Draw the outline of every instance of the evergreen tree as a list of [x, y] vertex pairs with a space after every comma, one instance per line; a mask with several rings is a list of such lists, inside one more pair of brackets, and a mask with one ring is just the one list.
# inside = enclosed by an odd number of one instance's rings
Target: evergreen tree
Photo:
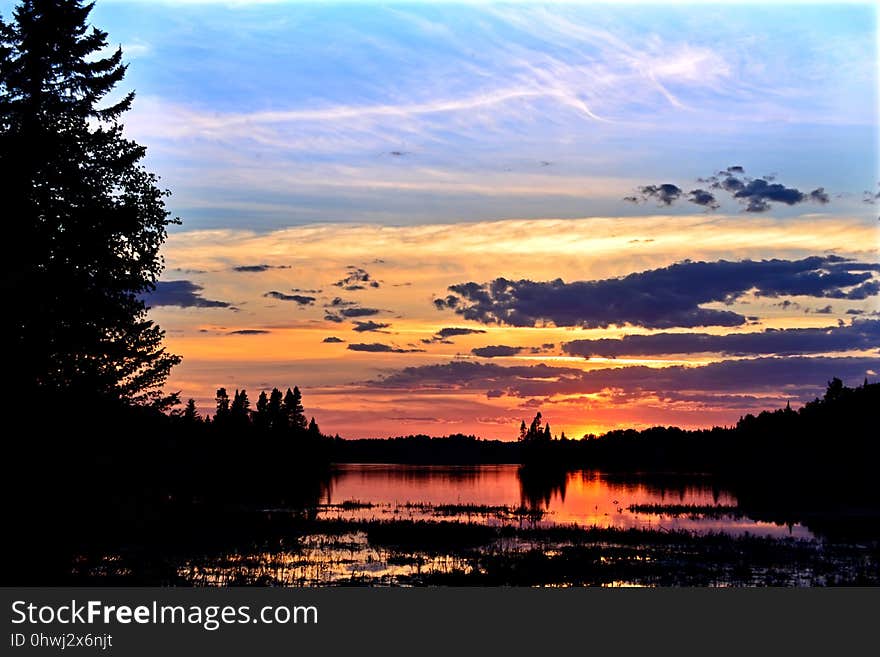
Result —
[[535, 440], [541, 437], [542, 428], [541, 430], [542, 423], [542, 414], [538, 411], [530, 426], [527, 435], [527, 440]]
[[298, 387], [294, 386], [292, 393], [289, 387], [284, 400], [284, 405], [287, 414], [289, 425], [295, 433], [304, 433], [307, 429], [307, 422], [302, 403], [302, 397]]
[[159, 253], [169, 224], [180, 223], [164, 209], [167, 192], [157, 188], [157, 178], [141, 164], [146, 149], [123, 136], [121, 117], [132, 106], [133, 92], [114, 102], [104, 102], [126, 74], [121, 48], [104, 57], [108, 34], [87, 24], [92, 5], [78, 0], [21, 0], [8, 24], [0, 22], [0, 193], [3, 197], [7, 250], [0, 262], [0, 290], [8, 313], [0, 329], [7, 355], [3, 378], [18, 387], [58, 393], [68, 400], [105, 399], [167, 407], [177, 401], [176, 395], [163, 395], [160, 390], [171, 368], [181, 360], [163, 348], [164, 331], [148, 319], [143, 296], [153, 290], [164, 263]]
[[214, 421], [221, 424], [227, 420], [228, 420], [230, 413], [230, 402], [226, 388], [219, 388], [216, 393], [216, 407]]
[[518, 441], [524, 441], [527, 437], [527, 428], [525, 423], [523, 419], [520, 426]]
[[269, 401], [265, 391], [261, 391], [256, 404], [256, 412], [254, 418], [254, 423], [257, 429], [264, 432], [269, 428]]
[[197, 411], [195, 400], [191, 398], [187, 401], [184, 411], [183, 416], [184, 421], [188, 424], [193, 424], [200, 421], [200, 417]]
[[320, 438], [321, 434], [318, 426], [314, 417], [312, 417], [310, 423], [309, 421], [307, 432], [310, 438]]
[[282, 401], [283, 397], [279, 389], [273, 388], [269, 397], [268, 412], [268, 418], [269, 428], [276, 431], [286, 427], [283, 418], [283, 405]]
[[241, 428], [249, 424], [249, 411], [250, 403], [245, 389], [240, 391], [236, 390], [230, 410], [230, 418], [237, 428]]

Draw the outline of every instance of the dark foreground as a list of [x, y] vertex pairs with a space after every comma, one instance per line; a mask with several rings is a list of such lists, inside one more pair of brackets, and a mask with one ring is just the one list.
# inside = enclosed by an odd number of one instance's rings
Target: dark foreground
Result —
[[[544, 527], [511, 513], [508, 520], [491, 526], [478, 517], [471, 521], [444, 521], [446, 510], [438, 509], [434, 520], [320, 520], [289, 511], [235, 512], [215, 520], [223, 523], [226, 542], [209, 525], [154, 537], [139, 545], [122, 545], [78, 555], [69, 573], [68, 584], [215, 586], [246, 585], [268, 586], [361, 585], [597, 586], [837, 586], [880, 584], [880, 542], [839, 543], [820, 539], [775, 538], [708, 533], [567, 526]], [[252, 538], [239, 543], [231, 539], [232, 531]], [[500, 517], [499, 509], [472, 512]]]

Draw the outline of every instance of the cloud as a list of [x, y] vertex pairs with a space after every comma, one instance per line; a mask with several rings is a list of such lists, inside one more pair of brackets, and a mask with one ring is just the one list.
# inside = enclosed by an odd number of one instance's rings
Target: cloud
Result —
[[869, 371], [878, 371], [880, 358], [790, 356], [721, 361], [696, 367], [675, 366], [656, 368], [641, 366], [596, 369], [588, 371], [567, 367], [552, 367], [545, 364], [507, 367], [490, 363], [458, 361], [434, 365], [408, 367], [365, 384], [371, 389], [398, 389], [412, 391], [428, 391], [432, 390], [493, 392], [494, 397], [501, 390], [507, 396], [520, 398], [599, 393], [606, 390], [623, 390], [632, 395], [641, 396], [691, 392], [710, 394], [757, 393], [791, 394], [801, 399], [810, 399], [823, 388], [828, 380], [836, 376], [847, 382], [860, 383]]
[[405, 349], [384, 344], [378, 343], [355, 343], [347, 345], [347, 349], [354, 351], [378, 353], [413, 353], [424, 352], [424, 350], [415, 348], [411, 349]]
[[373, 316], [382, 313], [380, 309], [362, 307], [358, 306], [358, 302], [354, 301], [345, 300], [340, 297], [334, 297], [332, 301], [324, 306], [325, 313], [325, 320], [340, 323], [348, 319], [359, 317]]
[[217, 308], [231, 308], [231, 304], [228, 302], [205, 299], [200, 295], [203, 287], [188, 280], [177, 280], [175, 281], [161, 281], [156, 284], [155, 290], [144, 296], [144, 302], [149, 307], [171, 306], [186, 307]]
[[325, 338], [324, 338], [322, 342], [325, 343], [343, 343], [346, 341], [344, 340], [334, 336], [329, 336]]
[[482, 334], [487, 332], [485, 330], [460, 327], [444, 327], [439, 330], [429, 339], [422, 339], [421, 342], [425, 344], [437, 343], [450, 344], [454, 343], [448, 338], [473, 334]]
[[676, 354], [716, 353], [728, 356], [789, 355], [877, 349], [880, 344], [880, 320], [854, 321], [851, 325], [819, 328], [767, 329], [761, 332], [718, 335], [699, 333], [660, 333], [648, 335], [628, 335], [618, 339], [601, 339], [575, 340], [563, 344], [562, 349], [567, 354], [588, 357], [645, 357]]
[[781, 184], [768, 182], [762, 178], [746, 181], [734, 194], [734, 198], [744, 201], [746, 205], [746, 210], [750, 212], [763, 212], [770, 209], [770, 202], [779, 202], [788, 205], [794, 205], [809, 200], [824, 203], [828, 203], [828, 196], [821, 187], [807, 194], [795, 188], [788, 188]]
[[268, 330], [258, 329], [242, 329], [240, 330], [230, 331], [227, 335], [262, 335], [272, 333]]
[[[642, 201], [652, 198], [656, 199], [660, 205], [668, 206], [681, 197], [683, 190], [677, 186], [672, 184], [664, 183], [665, 184], [644, 186], [638, 188]], [[631, 200], [634, 197], [626, 197]]]
[[486, 358], [501, 357], [506, 357], [513, 356], [521, 352], [524, 348], [520, 347], [501, 345], [494, 345], [492, 346], [479, 347], [471, 350], [471, 353], [477, 356]]
[[381, 313], [381, 310], [372, 308], [360, 307], [351, 307], [347, 308], [343, 308], [337, 312], [344, 317], [349, 318], [371, 316]]
[[346, 276], [332, 285], [336, 286], [348, 291], [352, 291], [363, 290], [368, 288], [379, 288], [381, 284], [377, 281], [372, 279], [369, 273], [360, 267], [348, 266]]
[[830, 200], [829, 196], [822, 187], [806, 192], [778, 183], [772, 182], [774, 176], [766, 176], [762, 178], [752, 178], [744, 176], [744, 167], [736, 166], [717, 173], [708, 179], [711, 183], [712, 188], [729, 192], [734, 199], [745, 205], [745, 210], [749, 212], [765, 212], [771, 208], [771, 203], [782, 203], [790, 206], [808, 201], [826, 205]]
[[284, 301], [292, 301], [300, 305], [312, 305], [315, 301], [315, 297], [307, 296], [296, 294], [287, 294], [276, 291], [271, 291], [264, 294], [263, 297], [272, 298]]
[[388, 323], [378, 323], [371, 320], [368, 321], [356, 321], [353, 329], [352, 330], [356, 332], [386, 332], [380, 330], [392, 326]]
[[256, 265], [238, 265], [231, 268], [233, 272], [246, 273], [255, 273], [264, 272], [273, 269], [290, 269], [290, 265], [280, 265], [258, 264]]
[[[824, 204], [830, 203], [830, 197], [823, 187], [806, 192], [774, 182], [775, 176], [768, 176], [753, 178], [745, 176], [745, 168], [739, 165], [734, 165], [705, 178], [698, 178], [698, 182], [709, 183], [709, 189], [726, 192], [736, 201], [743, 205], [747, 212], [760, 213], [769, 210], [773, 203], [781, 203], [790, 206], [805, 202]], [[716, 209], [720, 207], [719, 201], [711, 191], [699, 188], [686, 192], [675, 184], [666, 183], [662, 184], [637, 187], [637, 195], [624, 197], [624, 201], [636, 203], [644, 202], [652, 198], [657, 200], [659, 205], [670, 206], [683, 197], [690, 202], [711, 209]]]
[[586, 328], [603, 328], [613, 325], [630, 325], [655, 328], [710, 326], [737, 326], [746, 323], [747, 317], [733, 311], [705, 308], [700, 305], [718, 301], [730, 304], [748, 292], [761, 296], [802, 295], [816, 297], [858, 299], [877, 293], [880, 282], [873, 280], [872, 264], [866, 267], [836, 256], [814, 256], [795, 261], [783, 260], [694, 262], [686, 260], [663, 268], [634, 273], [624, 277], [566, 283], [561, 279], [545, 282], [499, 278], [483, 284], [472, 282], [449, 286], [452, 299], [434, 299], [437, 308], [448, 308], [467, 319], [489, 324], [520, 326], [537, 326], [551, 323], [557, 326], [576, 326]]
[[702, 189], [695, 189], [688, 192], [688, 200], [693, 203], [699, 205], [712, 209], [716, 209], [720, 207], [720, 205], [713, 194]]

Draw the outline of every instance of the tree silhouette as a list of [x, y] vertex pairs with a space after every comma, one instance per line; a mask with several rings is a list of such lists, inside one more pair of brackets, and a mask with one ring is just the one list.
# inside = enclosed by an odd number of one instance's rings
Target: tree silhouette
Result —
[[269, 428], [275, 431], [279, 431], [286, 428], [286, 424], [283, 413], [283, 398], [282, 394], [278, 388], [273, 388], [269, 397], [268, 410], [268, 416]]
[[3, 378], [20, 389], [39, 390], [67, 400], [107, 399], [166, 408], [177, 401], [176, 395], [163, 395], [161, 389], [171, 368], [181, 360], [163, 349], [164, 331], [147, 318], [143, 295], [153, 289], [164, 264], [159, 254], [169, 224], [180, 222], [169, 217], [156, 177], [141, 165], [146, 149], [123, 136], [120, 118], [131, 106], [133, 93], [102, 105], [125, 75], [121, 49], [102, 57], [108, 34], [87, 24], [92, 5], [78, 0], [21, 0], [9, 24], [0, 22], [0, 190], [4, 203], [4, 239], [15, 248], [7, 249], [0, 265], [0, 289], [9, 315], [2, 323], [2, 341], [7, 353]]
[[229, 419], [230, 411], [230, 402], [226, 388], [219, 388], [216, 393], [216, 407], [214, 420], [215, 424], [221, 425]]
[[247, 427], [250, 421], [249, 416], [249, 411], [250, 403], [245, 389], [240, 391], [236, 389], [230, 409], [230, 419], [234, 427], [240, 429]]
[[196, 404], [194, 399], [190, 398], [187, 402], [183, 414], [183, 418], [186, 423], [190, 425], [200, 421], [200, 417], [196, 409]]
[[299, 388], [295, 386], [292, 391], [288, 388], [284, 401], [284, 405], [289, 419], [289, 425], [295, 433], [304, 433], [307, 429], [308, 422], [307, 422], [302, 401], [302, 396]]
[[268, 397], [265, 391], [261, 391], [256, 404], [256, 412], [254, 416], [254, 425], [259, 431], [264, 432], [268, 430], [269, 426], [269, 402]]

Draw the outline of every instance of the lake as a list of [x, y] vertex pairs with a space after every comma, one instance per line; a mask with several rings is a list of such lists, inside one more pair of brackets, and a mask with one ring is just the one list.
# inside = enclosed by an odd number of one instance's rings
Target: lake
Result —
[[336, 470], [319, 509], [319, 516], [346, 519], [446, 519], [497, 524], [503, 522], [534, 522], [545, 525], [574, 523], [583, 526], [723, 532], [735, 535], [749, 534], [811, 538], [811, 531], [800, 525], [781, 525], [753, 520], [736, 512], [737, 500], [732, 494], [713, 486], [708, 476], [667, 476], [612, 475], [595, 471], [579, 470], [529, 478], [515, 464], [464, 466], [426, 466], [387, 464], [340, 464]]
[[620, 474], [586, 470], [529, 469], [515, 465], [442, 466], [366, 464], [340, 464], [299, 489], [312, 492], [295, 502], [194, 506], [167, 517], [172, 524], [140, 545], [133, 541], [109, 542], [81, 551], [74, 560], [73, 575], [91, 581], [139, 581], [192, 585], [486, 585], [811, 586], [877, 582], [877, 553], [873, 543], [831, 542], [800, 524], [777, 524], [751, 518], [732, 492], [705, 475]]

